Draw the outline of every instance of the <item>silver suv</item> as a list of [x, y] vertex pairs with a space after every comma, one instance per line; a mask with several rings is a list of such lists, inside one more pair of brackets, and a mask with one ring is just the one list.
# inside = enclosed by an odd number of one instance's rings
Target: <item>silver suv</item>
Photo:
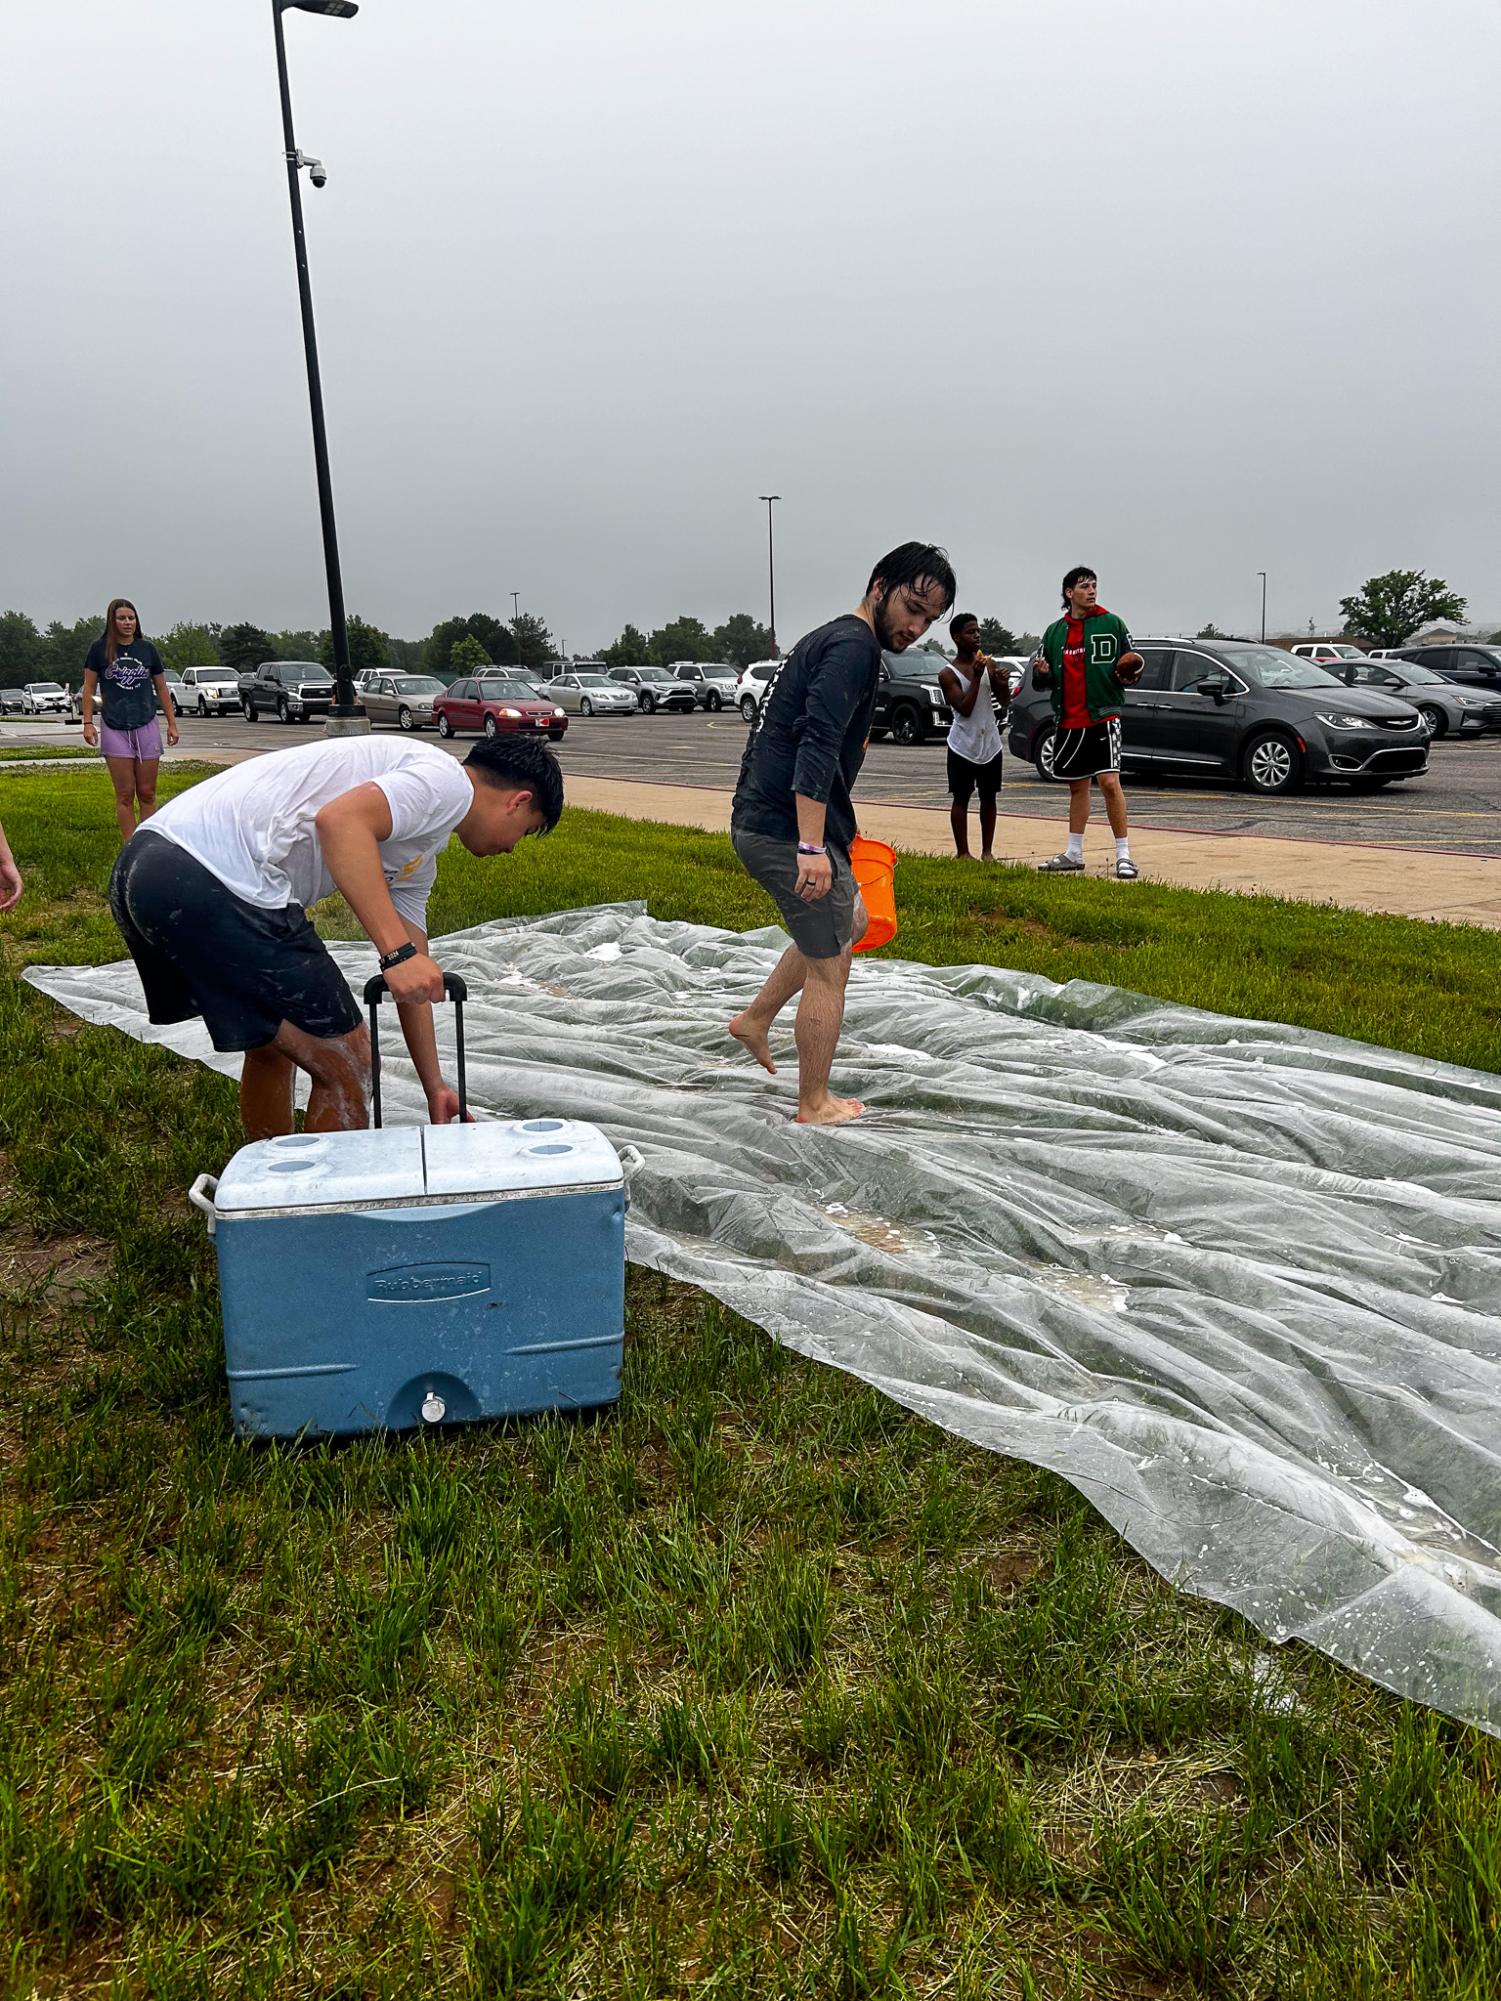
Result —
[[692, 687], [697, 705], [709, 711], [717, 711], [736, 702], [737, 669], [730, 662], [700, 662], [680, 661], [671, 663], [670, 671], [676, 679]]

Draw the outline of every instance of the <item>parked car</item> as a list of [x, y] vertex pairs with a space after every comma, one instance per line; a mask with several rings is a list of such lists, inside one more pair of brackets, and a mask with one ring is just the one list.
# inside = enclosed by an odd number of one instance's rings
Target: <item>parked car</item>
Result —
[[0, 715], [27, 714], [25, 690], [21, 688], [0, 689]]
[[1306, 642], [1293, 645], [1289, 650], [1294, 656], [1310, 659], [1320, 664], [1333, 664], [1347, 660], [1360, 661], [1367, 657], [1365, 651], [1354, 644], [1343, 642]]
[[938, 731], [947, 732], [953, 718], [938, 678], [947, 661], [929, 652], [899, 653], [883, 650], [871, 733], [873, 740], [890, 734], [900, 744], [922, 744]]
[[589, 717], [598, 714], [635, 714], [638, 706], [635, 691], [614, 680], [605, 672], [570, 672], [548, 683], [544, 693], [569, 713]]
[[696, 705], [696, 699], [692, 688], [679, 681], [660, 665], [618, 667], [607, 670], [611, 679], [632, 690], [640, 712], [651, 714], [659, 708], [670, 711], [692, 711]]
[[736, 683], [736, 700], [742, 716], [748, 724], [754, 720], [768, 685], [782, 663], [779, 659], [749, 663], [742, 671]]
[[[163, 667], [162, 673], [171, 697], [175, 713], [179, 717], [183, 716], [189, 706], [186, 696], [186, 691], [182, 677], [175, 669]], [[156, 707], [159, 714], [165, 714], [165, 708], [160, 691], [156, 691]]]
[[1428, 667], [1450, 681], [1485, 691], [1501, 693], [1501, 647], [1467, 643], [1424, 646], [1402, 649], [1398, 657]]
[[467, 732], [481, 732], [489, 738], [503, 732], [545, 733], [553, 741], [561, 740], [569, 724], [565, 711], [549, 697], [539, 695], [526, 680], [498, 674], [463, 678], [433, 697], [432, 708], [439, 734], [446, 739]]
[[256, 721], [262, 712], [274, 713], [284, 723], [330, 713], [336, 691], [332, 675], [316, 662], [268, 661], [249, 673], [240, 674], [237, 685], [241, 709], [247, 720]]
[[670, 671], [674, 678], [692, 688], [697, 705], [715, 713], [735, 700], [738, 676], [735, 667], [729, 662], [698, 662], [680, 661], [672, 663]]
[[23, 706], [22, 713], [33, 715], [55, 713], [65, 715], [70, 714], [71, 704], [69, 691], [56, 681], [35, 681], [25, 684], [22, 690]]
[[[1122, 765], [1138, 772], [1223, 779], [1264, 795], [1291, 792], [1308, 780], [1341, 781], [1369, 791], [1427, 770], [1430, 737], [1427, 726], [1412, 704], [1373, 690], [1347, 688], [1328, 668], [1277, 648], [1251, 643], [1152, 638], [1135, 641], [1144, 662], [1142, 676], [1122, 701]], [[1044, 778], [1050, 778], [1055, 724], [1048, 692], [1028, 684], [1011, 704], [1009, 744], [1014, 754], [1030, 759]]]
[[444, 684], [438, 677], [383, 671], [365, 677], [363, 688], [358, 688], [358, 697], [370, 722], [395, 723], [402, 731], [415, 732], [434, 725], [434, 699], [445, 692]]
[[1379, 659], [1373, 656], [1358, 664], [1347, 661], [1334, 670], [1347, 685], [1387, 693], [1412, 704], [1423, 717], [1433, 738], [1501, 729], [1501, 684], [1493, 695], [1459, 685], [1420, 662], [1404, 659]]
[[181, 689], [174, 688], [174, 699], [180, 712], [189, 706], [201, 717], [220, 713], [239, 706], [239, 676], [231, 669], [218, 664], [187, 666], [181, 673]]

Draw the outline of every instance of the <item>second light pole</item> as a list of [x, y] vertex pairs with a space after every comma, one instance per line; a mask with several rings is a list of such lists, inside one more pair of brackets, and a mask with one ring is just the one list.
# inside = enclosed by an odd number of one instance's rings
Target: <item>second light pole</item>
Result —
[[335, 526], [322, 397], [299, 178], [305, 165], [316, 188], [324, 185], [327, 177], [321, 162], [305, 157], [295, 146], [282, 19], [287, 8], [350, 19], [359, 11], [353, 0], [272, 0], [280, 98], [313, 432], [316, 471], [329, 602], [331, 643], [334, 658], [335, 702], [327, 726], [330, 734], [360, 733], [370, 727], [355, 701]]
[[779, 657], [776, 637], [773, 505], [781, 496], [773, 494], [758, 496], [768, 507], [769, 614], [770, 650], [773, 658]]
[[1267, 573], [1263, 570], [1257, 573], [1261, 582], [1261, 605], [1260, 640], [1264, 645], [1266, 638], [1266, 611]]

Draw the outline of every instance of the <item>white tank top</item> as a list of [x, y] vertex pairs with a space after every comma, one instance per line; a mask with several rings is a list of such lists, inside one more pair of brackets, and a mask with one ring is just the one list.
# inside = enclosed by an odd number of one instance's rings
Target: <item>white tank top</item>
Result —
[[[947, 739], [948, 747], [972, 763], [987, 764], [1002, 750], [1001, 735], [993, 698], [986, 680], [984, 665], [977, 667], [982, 685], [968, 717], [955, 712]], [[967, 678], [965, 671], [952, 663], [954, 674], [963, 683]]]

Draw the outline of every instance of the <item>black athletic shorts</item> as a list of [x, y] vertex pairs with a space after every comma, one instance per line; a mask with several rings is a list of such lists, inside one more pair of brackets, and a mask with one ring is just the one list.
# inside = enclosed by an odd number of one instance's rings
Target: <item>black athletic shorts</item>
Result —
[[1121, 760], [1121, 722], [1119, 717], [1110, 718], [1081, 728], [1059, 729], [1055, 737], [1053, 775], [1056, 780], [1076, 781], [1095, 778], [1103, 773], [1119, 772]]
[[141, 829], [122, 849], [109, 883], [110, 907], [139, 973], [151, 1022], [164, 1026], [202, 1015], [216, 1050], [245, 1051], [270, 1044], [284, 1020], [320, 1039], [341, 1036], [359, 1026], [362, 1018], [351, 991], [300, 905], [264, 909], [244, 902], [184, 850], [163, 835]]
[[972, 794], [977, 788], [981, 804], [994, 804], [1002, 785], [1003, 752], [998, 750], [988, 762], [976, 763], [949, 747], [947, 753], [947, 778], [954, 805], [962, 810], [967, 809]]

